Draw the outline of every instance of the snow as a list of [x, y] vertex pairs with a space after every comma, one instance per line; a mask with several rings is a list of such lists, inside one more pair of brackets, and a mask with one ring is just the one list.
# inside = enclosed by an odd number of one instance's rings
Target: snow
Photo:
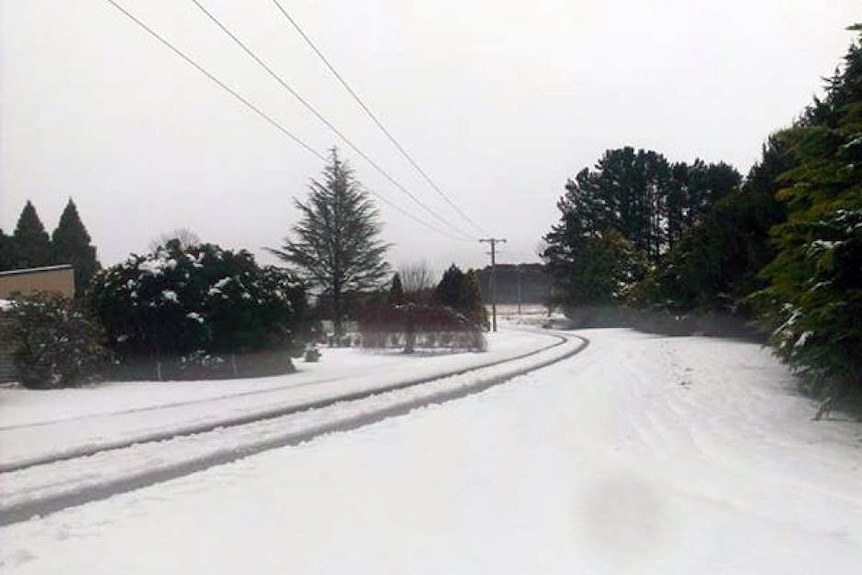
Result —
[[348, 402], [342, 401], [321, 408], [307, 409], [241, 426], [217, 427], [209, 431], [97, 453], [86, 457], [80, 457], [9, 472], [3, 476], [4, 497], [0, 505], [0, 515], [15, 511], [20, 506], [62, 497], [80, 497], [83, 492], [92, 489], [105, 489], [105, 484], [151, 476], [155, 472], [171, 475], [193, 461], [201, 468], [210, 465], [213, 460], [222, 462], [235, 459], [237, 453], [246, 455], [274, 446], [294, 443], [294, 438], [315, 430], [323, 431], [343, 427], [350, 428], [383, 412], [412, 407], [457, 391], [470, 388], [489, 380], [511, 377], [541, 362], [548, 362], [571, 353], [584, 345], [583, 340], [574, 340], [530, 356], [437, 380], [423, 385], [399, 389]]
[[[274, 450], [171, 481], [0, 529], [0, 570], [6, 575], [65, 573], [279, 573], [543, 573], [662, 573], [803, 573], [856, 574], [862, 556], [862, 431], [857, 423], [839, 419], [811, 422], [816, 406], [795, 393], [791, 374], [764, 349], [748, 343], [693, 337], [663, 339], [626, 330], [588, 330], [591, 345], [575, 357], [458, 401], [430, 406], [347, 433], [333, 433], [295, 447]], [[338, 357], [345, 370], [354, 362], [381, 360], [416, 367], [412, 359], [348, 354]], [[108, 386], [114, 409], [125, 393]], [[112, 473], [92, 460], [93, 473]], [[335, 359], [324, 349], [323, 365]]]
[[416, 379], [481, 365], [537, 350], [554, 343], [556, 339], [548, 335], [517, 331], [493, 334], [489, 339], [490, 352], [441, 355], [414, 355], [406, 357], [399, 353], [371, 353], [356, 349], [323, 349], [320, 363], [297, 362], [299, 373], [274, 377], [212, 381], [109, 383], [97, 387], [40, 391], [36, 393], [18, 388], [0, 389], [0, 467], [72, 451], [83, 445], [101, 445], [262, 411], [292, 406], [350, 392], [382, 388], [407, 379]]

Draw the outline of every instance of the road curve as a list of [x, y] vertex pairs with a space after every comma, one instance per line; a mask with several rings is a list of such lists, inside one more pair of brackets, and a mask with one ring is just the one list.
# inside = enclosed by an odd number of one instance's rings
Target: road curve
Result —
[[[159, 483], [234, 461], [266, 450], [295, 445], [327, 433], [351, 430], [431, 404], [438, 404], [471, 395], [572, 356], [586, 348], [590, 342], [582, 337], [554, 331], [558, 342], [539, 350], [491, 364], [403, 382], [372, 391], [349, 393], [301, 405], [213, 423], [167, 433], [154, 434], [134, 442], [124, 441], [115, 446], [83, 449], [76, 454], [68, 454], [0, 471], [0, 481], [4, 486], [4, 500], [0, 507], [0, 526], [6, 525]], [[158, 450], [160, 462], [172, 451], [182, 453], [186, 444], [177, 449], [178, 442], [192, 445], [195, 454], [175, 461], [123, 471], [123, 466], [140, 457], [141, 449]], [[94, 456], [116, 460], [109, 468], [119, 470], [108, 479], [94, 481], [91, 477], [76, 483], [75, 475], [90, 475]], [[65, 473], [74, 478], [57, 487], [57, 478]], [[472, 377], [468, 384], [461, 381], [467, 373]], [[26, 486], [16, 495], [15, 484]], [[313, 421], [303, 425], [302, 419]], [[40, 480], [48, 487], [40, 488]]]

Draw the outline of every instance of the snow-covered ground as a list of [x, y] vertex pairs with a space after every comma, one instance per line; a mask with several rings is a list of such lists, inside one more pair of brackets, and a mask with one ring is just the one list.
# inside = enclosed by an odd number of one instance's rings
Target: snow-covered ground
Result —
[[342, 394], [386, 387], [402, 381], [428, 377], [483, 365], [532, 352], [558, 342], [553, 336], [533, 331], [509, 330], [488, 335], [489, 352], [431, 355], [418, 353], [407, 357], [395, 351], [369, 352], [357, 349], [323, 349], [320, 363], [297, 362], [299, 372], [291, 375], [262, 378], [212, 381], [109, 383], [89, 388], [53, 390], [36, 392], [18, 388], [0, 388], [0, 467], [73, 451], [83, 446], [106, 445], [147, 435], [217, 422], [236, 417], [303, 404]]
[[753, 344], [702, 338], [661, 338], [623, 330], [580, 331], [592, 344], [577, 356], [471, 397], [422, 409], [350, 432], [328, 435], [299, 446], [271, 451], [186, 477], [0, 529], [0, 570], [5, 574], [91, 573], [374, 573], [753, 573], [858, 573], [862, 555], [862, 427], [848, 420], [810, 421], [816, 406], [794, 393], [791, 377], [765, 350]]

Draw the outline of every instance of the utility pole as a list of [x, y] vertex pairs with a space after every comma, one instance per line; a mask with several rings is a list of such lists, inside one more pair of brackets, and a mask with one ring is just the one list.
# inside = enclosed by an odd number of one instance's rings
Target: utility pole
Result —
[[496, 301], [494, 284], [496, 260], [496, 243], [506, 243], [506, 239], [498, 238], [485, 238], [478, 240], [482, 243], [486, 243], [490, 244], [491, 266], [491, 274], [489, 283], [492, 308], [492, 328], [495, 333], [497, 330]]

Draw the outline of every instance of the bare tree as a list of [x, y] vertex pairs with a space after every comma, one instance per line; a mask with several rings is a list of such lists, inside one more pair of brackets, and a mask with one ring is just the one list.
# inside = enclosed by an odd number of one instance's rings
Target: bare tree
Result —
[[201, 238], [194, 232], [187, 228], [177, 228], [171, 231], [162, 233], [154, 239], [150, 241], [149, 246], [150, 251], [155, 252], [161, 247], [166, 246], [168, 242], [175, 240], [179, 241], [180, 247], [185, 249], [203, 244]]
[[425, 261], [401, 265], [398, 269], [403, 291], [407, 300], [417, 302], [423, 302], [430, 294], [436, 286], [437, 282], [435, 278], [435, 274]]

